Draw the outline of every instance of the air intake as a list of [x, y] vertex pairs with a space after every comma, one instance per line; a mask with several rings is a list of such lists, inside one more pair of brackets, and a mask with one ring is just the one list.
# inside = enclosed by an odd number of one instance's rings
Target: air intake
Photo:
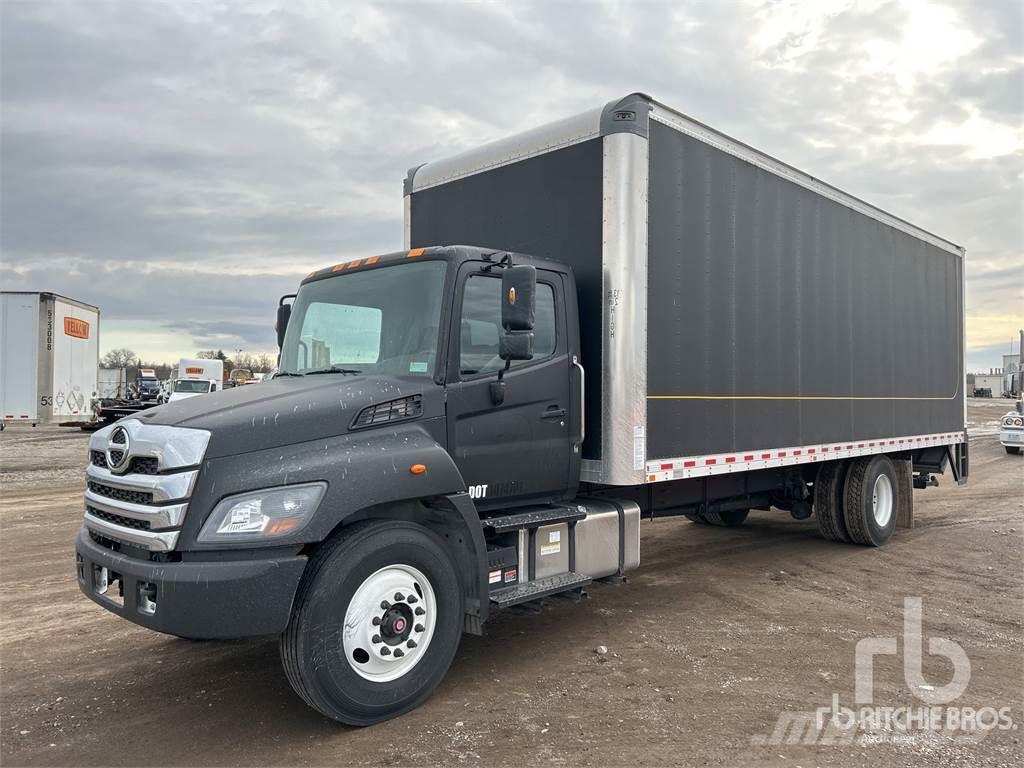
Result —
[[422, 414], [422, 396], [418, 394], [366, 407], [358, 415], [353, 423], [352, 428], [360, 428], [416, 418]]

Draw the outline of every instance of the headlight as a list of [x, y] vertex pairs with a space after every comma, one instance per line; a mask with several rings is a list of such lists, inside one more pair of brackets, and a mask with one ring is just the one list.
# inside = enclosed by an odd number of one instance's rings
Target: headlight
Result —
[[1008, 417], [1003, 419], [1003, 425], [1005, 426], [1010, 426], [1014, 423], [1013, 422], [1012, 418]]
[[303, 485], [285, 486], [254, 491], [227, 497], [218, 504], [203, 526], [197, 540], [204, 543], [235, 543], [267, 540], [282, 537], [296, 532], [305, 526], [318, 506], [326, 489], [326, 483], [313, 483]]

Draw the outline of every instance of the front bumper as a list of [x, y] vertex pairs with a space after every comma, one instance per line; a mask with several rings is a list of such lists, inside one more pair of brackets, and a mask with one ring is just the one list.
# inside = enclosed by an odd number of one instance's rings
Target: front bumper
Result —
[[1024, 430], [1016, 429], [1007, 430], [1007, 429], [1000, 430], [1000, 441], [1003, 446], [1024, 448]]
[[76, 561], [79, 586], [84, 594], [98, 604], [123, 618], [155, 631], [196, 639], [219, 639], [278, 634], [287, 627], [293, 599], [308, 558], [300, 555], [266, 559], [171, 562], [155, 562], [130, 558], [99, 545], [92, 540], [87, 529], [82, 526], [76, 542]]

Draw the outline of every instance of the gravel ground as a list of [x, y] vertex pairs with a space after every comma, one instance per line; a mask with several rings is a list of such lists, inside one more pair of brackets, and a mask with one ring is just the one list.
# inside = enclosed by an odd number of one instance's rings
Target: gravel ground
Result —
[[[969, 401], [972, 471], [969, 484], [959, 488], [946, 477], [940, 488], [915, 492], [917, 523], [879, 550], [832, 544], [819, 538], [813, 521], [797, 522], [780, 513], [755, 513], [741, 529], [721, 530], [673, 519], [642, 522], [642, 566], [623, 586], [595, 586], [581, 603], [555, 601], [537, 615], [505, 613], [488, 624], [488, 637], [465, 637], [454, 665], [436, 694], [414, 713], [367, 730], [341, 728], [308, 709], [291, 691], [279, 667], [275, 640], [191, 643], [149, 632], [110, 615], [79, 594], [74, 575], [72, 542], [79, 523], [87, 435], [74, 429], [12, 428], [0, 435], [0, 683], [0, 757], [4, 765], [582, 765], [1022, 765], [1021, 730], [994, 730], [978, 741], [918, 737], [905, 743], [771, 743], [780, 716], [829, 706], [835, 693], [844, 706], [854, 702], [854, 645], [863, 638], [900, 636], [905, 596], [923, 598], [923, 637], [946, 637], [962, 646], [971, 664], [970, 682], [956, 706], [1008, 708], [1015, 723], [1024, 722], [1024, 457], [1006, 455], [995, 437], [997, 420], [1009, 407], [1007, 400]], [[900, 656], [878, 656], [875, 665], [875, 705], [922, 706], [905, 680]], [[935, 688], [949, 682], [953, 668], [943, 657], [928, 655], [926, 642], [923, 671]]]

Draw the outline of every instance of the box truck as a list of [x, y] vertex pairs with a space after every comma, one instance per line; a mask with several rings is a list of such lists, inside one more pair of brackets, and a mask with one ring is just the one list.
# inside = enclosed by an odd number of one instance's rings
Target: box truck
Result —
[[168, 401], [171, 402], [217, 391], [223, 387], [224, 361], [215, 359], [181, 359], [178, 366], [177, 375]]
[[640, 563], [640, 518], [678, 515], [723, 529], [742, 524], [751, 508], [816, 520], [824, 538], [879, 547], [911, 516], [912, 488], [930, 486], [947, 467], [959, 483], [967, 479], [963, 352], [963, 249], [638, 94], [583, 114], [411, 171], [405, 183], [405, 250], [351, 260], [314, 271], [277, 308], [280, 368], [271, 382], [182, 401], [106, 428], [92, 437], [83, 527], [76, 543], [81, 591], [105, 608], [150, 629], [195, 639], [278, 634], [284, 670], [297, 693], [316, 710], [341, 722], [365, 726], [407, 711], [424, 700], [446, 673], [463, 632], [480, 634], [493, 612], [555, 595], [573, 596], [596, 580], [619, 582]]
[[1, 292], [0, 300], [0, 429], [11, 423], [40, 424], [80, 424], [92, 421], [91, 401], [96, 390], [99, 352], [99, 310], [95, 307], [54, 293]]

